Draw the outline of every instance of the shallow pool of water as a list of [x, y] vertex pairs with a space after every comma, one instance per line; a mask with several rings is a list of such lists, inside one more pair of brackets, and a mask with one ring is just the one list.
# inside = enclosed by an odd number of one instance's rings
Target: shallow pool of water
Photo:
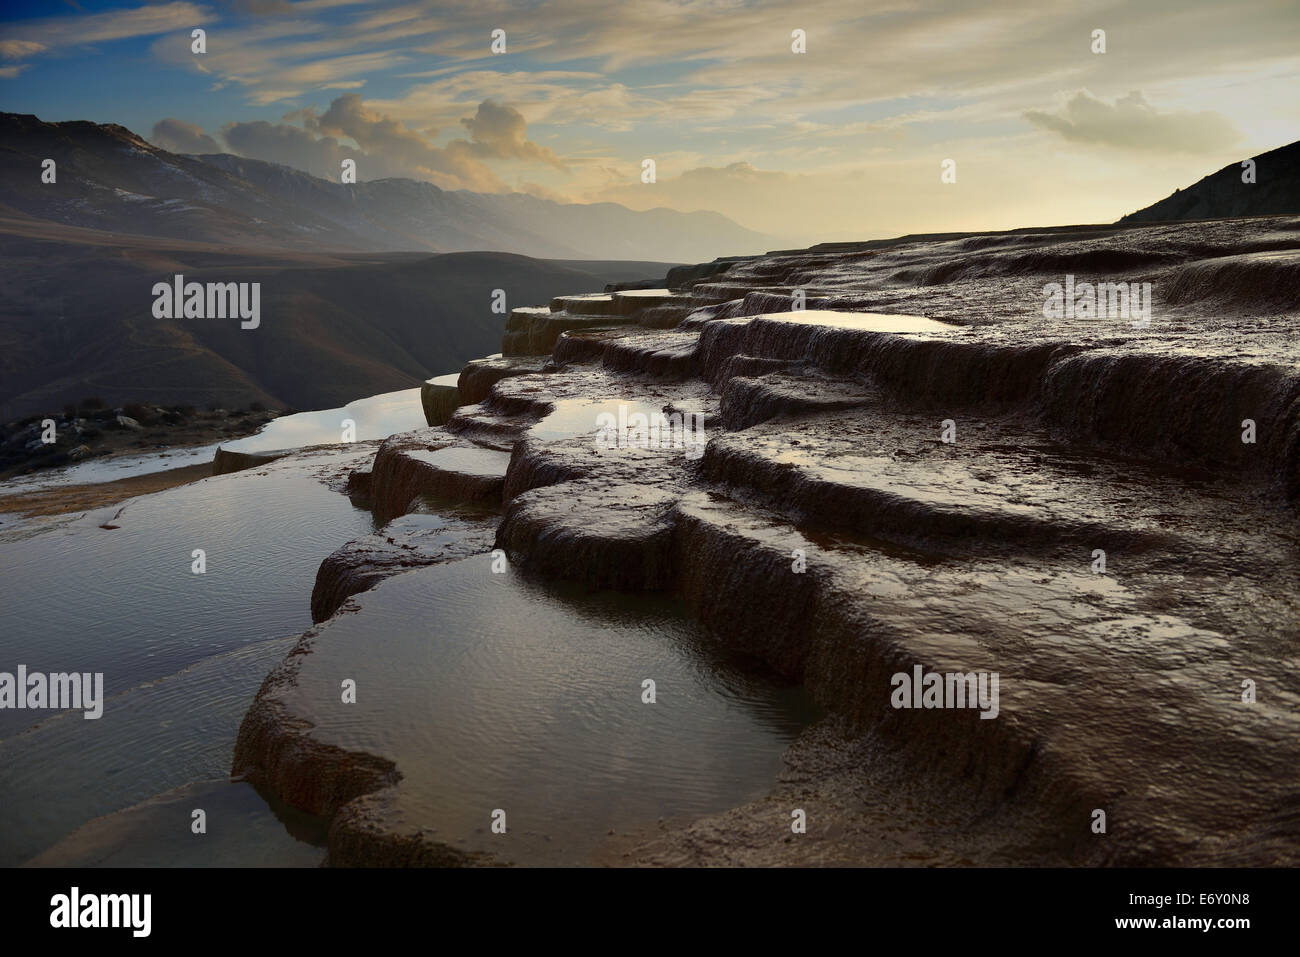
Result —
[[414, 449], [406, 452], [407, 457], [424, 462], [445, 471], [478, 476], [504, 476], [510, 460], [510, 453], [491, 449], [450, 446], [434, 450]]
[[0, 486], [0, 496], [82, 484], [98, 484], [191, 466], [210, 463], [220, 443], [213, 443], [208, 445], [172, 448], [161, 452], [103, 457], [55, 469], [49, 469], [7, 479]]
[[792, 324], [811, 325], [868, 332], [909, 333], [950, 332], [957, 328], [950, 324], [915, 315], [878, 313], [861, 313], [830, 310], [803, 310], [784, 313], [764, 314], [753, 318]]
[[[494, 574], [485, 555], [399, 575], [361, 597], [361, 612], [335, 618], [314, 642], [288, 700], [293, 713], [312, 723], [314, 740], [392, 758], [403, 776], [392, 805], [394, 827], [427, 827], [435, 839], [519, 863], [582, 863], [611, 829], [718, 812], [766, 794], [780, 769], [783, 750], [815, 714], [805, 691], [768, 678], [727, 655], [671, 600], [534, 582], [512, 572]], [[340, 703], [339, 676], [356, 680], [357, 703]], [[491, 834], [491, 813], [497, 808], [507, 811], [507, 834]], [[654, 682], [655, 703], [645, 703], [646, 679]]]
[[[427, 426], [418, 389], [409, 389], [361, 399], [337, 409], [295, 413], [274, 419], [254, 435], [235, 440], [134, 455], [106, 456], [67, 466], [15, 477], [0, 483], [0, 496], [80, 484], [97, 484], [211, 462], [218, 448], [242, 452], [263, 452], [343, 443], [343, 421], [350, 418], [355, 424], [355, 441], [383, 439], [390, 435]], [[453, 374], [434, 380], [455, 386], [459, 374]]]
[[[279, 804], [273, 806], [249, 784], [225, 778], [186, 785], [116, 813], [96, 819], [29, 862], [32, 867], [316, 867], [324, 861], [327, 823]], [[195, 809], [204, 811], [206, 829], [197, 835], [191, 827]]]
[[[322, 469], [338, 475], [367, 460], [372, 451], [349, 449], [297, 457], [161, 492], [75, 519], [33, 521], [0, 533], [0, 563], [8, 587], [0, 595], [0, 670], [104, 672], [104, 717], [86, 721], [79, 712], [0, 711], [0, 865], [20, 864], [47, 850], [43, 863], [310, 864], [320, 860], [319, 839], [288, 827], [293, 817], [262, 806], [246, 786], [225, 785], [238, 727], [260, 684], [310, 625], [309, 600], [317, 567], [332, 550], [375, 529], [370, 516], [321, 482]], [[814, 714], [806, 695], [728, 657], [668, 598], [606, 593], [492, 572], [488, 554], [400, 574], [359, 598], [363, 609], [329, 623], [305, 660], [297, 702], [318, 738], [395, 757], [404, 776], [392, 813], [436, 828], [436, 838], [521, 863], [584, 863], [610, 831], [721, 811], [766, 793], [780, 769], [782, 751]], [[211, 842], [189, 840], [188, 806], [208, 808]], [[340, 707], [339, 674], [358, 681], [358, 704]], [[488, 815], [498, 807], [509, 811], [508, 834], [492, 835]], [[195, 548], [205, 550], [206, 573], [191, 570]], [[643, 702], [646, 678], [655, 681], [655, 703]], [[594, 413], [564, 408], [577, 421]]]
[[382, 439], [397, 433], [427, 427], [419, 388], [383, 394], [355, 401], [342, 408], [297, 413], [274, 419], [255, 435], [222, 444], [225, 450], [243, 452], [260, 452], [343, 443], [343, 422], [350, 419], [355, 425], [354, 441]]
[[[89, 820], [189, 782], [228, 774], [235, 730], [262, 679], [310, 623], [309, 599], [320, 560], [342, 543], [374, 530], [370, 515], [321, 483], [308, 467], [276, 466], [206, 479], [67, 521], [29, 523], [7, 530], [0, 544], [0, 563], [6, 586], [0, 593], [0, 671], [13, 673], [21, 663], [31, 672], [103, 672], [103, 717], [88, 721], [77, 713], [0, 709], [0, 865], [20, 862]], [[314, 469], [369, 456], [356, 450], [313, 456]], [[193, 573], [193, 549], [206, 551], [206, 573]]]

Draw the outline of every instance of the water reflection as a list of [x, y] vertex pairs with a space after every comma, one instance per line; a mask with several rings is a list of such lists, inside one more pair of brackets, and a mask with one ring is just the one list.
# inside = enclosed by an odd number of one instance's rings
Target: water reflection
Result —
[[[437, 839], [465, 848], [487, 850], [521, 863], [580, 863], [612, 826], [718, 812], [765, 794], [781, 767], [781, 752], [814, 715], [807, 693], [738, 666], [686, 616], [676, 601], [529, 581], [515, 573], [493, 574], [487, 554], [398, 576], [362, 597], [362, 612], [337, 618], [318, 636], [290, 694], [290, 708], [315, 725], [314, 740], [392, 757], [403, 775], [393, 806], [396, 821], [433, 828]], [[361, 693], [355, 706], [339, 707], [339, 674], [355, 678]], [[498, 840], [488, 831], [491, 810], [508, 809], [509, 840]], [[656, 702], [645, 704], [646, 680], [654, 680]]]
[[352, 402], [341, 408], [297, 413], [274, 419], [255, 435], [221, 444], [226, 451], [261, 452], [328, 444], [340, 444], [343, 438], [343, 422], [350, 419], [355, 425], [354, 441], [382, 439], [394, 434], [427, 426], [418, 388], [381, 394]]
[[[288, 651], [296, 635], [311, 625], [309, 599], [318, 565], [338, 545], [374, 529], [371, 518], [299, 464], [215, 477], [73, 519], [14, 530], [0, 542], [0, 564], [7, 587], [0, 591], [0, 670], [103, 672], [106, 702], [100, 720], [84, 720], [79, 713], [0, 710], [0, 865], [18, 863], [88, 820], [189, 782], [228, 773], [235, 731], [262, 678]], [[368, 453], [353, 451], [313, 456], [313, 467], [364, 459]], [[200, 576], [191, 571], [193, 549], [206, 551], [207, 571]], [[112, 514], [114, 530], [99, 527]], [[41, 726], [19, 734], [36, 720]]]

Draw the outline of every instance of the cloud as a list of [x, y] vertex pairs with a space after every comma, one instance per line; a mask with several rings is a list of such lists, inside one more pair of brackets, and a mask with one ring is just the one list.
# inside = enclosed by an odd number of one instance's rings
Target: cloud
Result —
[[359, 93], [348, 93], [334, 99], [325, 113], [317, 115], [311, 110], [303, 111], [304, 124], [309, 128], [325, 133], [334, 133], [351, 138], [364, 149], [386, 152], [395, 157], [410, 157], [419, 155], [429, 148], [429, 142], [420, 134], [399, 122], [365, 106]]
[[166, 118], [154, 124], [150, 137], [150, 141], [161, 148], [174, 153], [197, 154], [219, 153], [223, 151], [217, 141], [203, 132], [198, 125], [174, 118]]
[[553, 151], [527, 139], [525, 118], [516, 110], [488, 99], [480, 103], [475, 116], [461, 121], [470, 134], [471, 146], [477, 155], [491, 158], [514, 159], [543, 162], [562, 170], [568, 169]]
[[48, 48], [41, 42], [16, 39], [5, 39], [0, 41], [0, 56], [8, 60], [25, 59]]
[[518, 185], [518, 191], [540, 199], [548, 200], [563, 204], [574, 203], [573, 199], [561, 193], [531, 181], [521, 181]]
[[258, 106], [293, 99], [315, 90], [360, 87], [368, 75], [386, 73], [407, 62], [413, 54], [392, 48], [438, 28], [438, 24], [418, 11], [374, 13], [335, 13], [330, 7], [364, 7], [368, 0], [300, 0], [291, 4], [256, 0], [251, 8], [246, 3], [239, 11], [245, 15], [220, 28], [220, 43], [210, 42], [206, 56], [197, 59], [190, 53], [188, 32], [160, 37], [150, 47], [154, 56], [169, 66], [216, 75], [221, 82], [248, 87], [248, 101]]
[[276, 15], [292, 12], [292, 4], [285, 0], [231, 0], [231, 7], [239, 12], [254, 16]]
[[[309, 110], [304, 112], [304, 124], [307, 129], [323, 134], [345, 137], [356, 143], [366, 156], [365, 177], [402, 176], [432, 181], [445, 188], [484, 191], [500, 191], [506, 187], [474, 153], [470, 143], [457, 139], [440, 148], [423, 134], [380, 112], [365, 106], [359, 93], [348, 93], [334, 99], [326, 112], [318, 116]], [[358, 168], [361, 176], [362, 165], [359, 159]]]
[[277, 82], [308, 89], [319, 88], [328, 83], [337, 82], [366, 73], [385, 71], [405, 61], [406, 56], [390, 51], [373, 51], [368, 53], [353, 54], [314, 60], [278, 71], [275, 77]]
[[[230, 149], [241, 155], [291, 166], [324, 178], [337, 179], [343, 158], [356, 159], [359, 180], [398, 177], [426, 180], [446, 189], [466, 189], [481, 192], [500, 192], [509, 189], [484, 159], [512, 159], [544, 163], [563, 169], [561, 160], [552, 151], [527, 140], [523, 117], [514, 109], [485, 100], [472, 118], [464, 121], [472, 139], [456, 138], [441, 147], [434, 142], [435, 130], [418, 131], [366, 104], [358, 93], [347, 93], [335, 98], [322, 114], [310, 107], [292, 111], [279, 124], [265, 121], [228, 123], [222, 133]], [[199, 131], [197, 127], [181, 124], [186, 131]]]
[[1211, 111], [1180, 111], [1160, 112], [1137, 90], [1109, 103], [1082, 89], [1074, 95], [1055, 113], [1034, 110], [1026, 111], [1023, 116], [1036, 126], [1058, 133], [1069, 141], [1155, 151], [1197, 153], [1220, 150], [1240, 140], [1239, 133], [1225, 116]]
[[364, 153], [344, 147], [334, 137], [318, 137], [300, 127], [282, 123], [274, 124], [264, 121], [229, 123], [222, 130], [223, 136], [230, 149], [241, 156], [277, 163], [299, 169], [320, 177], [337, 181], [341, 171], [341, 161], [346, 158], [358, 159], [359, 173], [364, 171]]
[[292, 99], [298, 95], [298, 91], [294, 90], [260, 89], [253, 94], [250, 98], [250, 102], [259, 106], [264, 106], [284, 100]]
[[188, 30], [211, 21], [215, 17], [210, 8], [199, 4], [179, 1], [77, 16], [62, 16], [29, 20], [0, 27], [0, 55], [10, 59], [24, 58], [56, 48], [79, 46], [134, 37], [149, 36], [175, 31], [185, 31], [188, 45]]
[[[512, 185], [529, 193], [722, 211], [744, 224], [782, 237], [796, 231], [810, 240], [888, 230], [1014, 225], [1019, 221], [1114, 217], [1230, 160], [1215, 152], [1248, 152], [1294, 139], [1300, 113], [1291, 89], [1300, 61], [1294, 42], [1295, 0], [1241, 0], [1245, 7], [1200, 0], [1153, 0], [1148, 4], [991, 0], [973, 5], [931, 0], [804, 0], [662, 0], [613, 6], [606, 0], [478, 0], [294, 0], [116, 0], [126, 10], [0, 24], [0, 78], [55, 56], [70, 62], [67, 48], [176, 20], [183, 21], [119, 54], [116, 70], [174, 68], [186, 82], [158, 93], [183, 99], [210, 88], [201, 117], [166, 99], [144, 121], [183, 115], [218, 129], [225, 120], [271, 120], [227, 125], [233, 151], [306, 169], [337, 183], [341, 159], [356, 158], [360, 179], [403, 175], [451, 188], [497, 191]], [[221, 16], [202, 58], [191, 54], [189, 31], [213, 10]], [[936, 163], [946, 156], [960, 159], [961, 186], [940, 191]], [[65, 113], [96, 101], [73, 92], [81, 83], [53, 87]], [[1092, 190], [1086, 202], [1060, 187], [1064, 169]], [[641, 184], [638, 167], [644, 156], [658, 160], [658, 185]], [[1091, 54], [1091, 30], [1107, 27], [1111, 54]], [[161, 134], [177, 144], [208, 134], [180, 125]], [[490, 30], [508, 31], [508, 54], [490, 54]], [[792, 28], [807, 29], [808, 53], [791, 53]], [[137, 103], [115, 106], [120, 121], [139, 123]], [[1015, 166], [1023, 186], [996, 173]], [[110, 65], [101, 63], [72, 76], [92, 77]], [[141, 67], [141, 45], [157, 58]], [[107, 45], [75, 53], [109, 54]]]

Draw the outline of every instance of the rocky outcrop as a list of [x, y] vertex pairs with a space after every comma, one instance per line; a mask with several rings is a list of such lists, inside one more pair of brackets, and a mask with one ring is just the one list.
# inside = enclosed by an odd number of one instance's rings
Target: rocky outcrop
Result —
[[613, 291], [606, 293], [554, 298], [548, 307], [523, 307], [512, 310], [506, 324], [502, 350], [505, 356], [550, 355], [563, 334], [574, 331], [591, 331], [633, 324], [657, 328], [675, 325], [695, 303], [690, 294], [663, 288]]
[[470, 361], [460, 373], [457, 384], [460, 405], [472, 405], [480, 403], [488, 398], [492, 388], [501, 379], [516, 375], [534, 374], [541, 371], [545, 363], [545, 358], [531, 357], [495, 357]]
[[506, 324], [502, 347], [503, 355], [507, 357], [546, 355], [550, 353], [560, 335], [567, 330], [597, 328], [613, 324], [611, 317], [606, 315], [576, 315], [565, 312], [556, 312], [544, 307], [524, 307], [512, 310]]
[[383, 791], [362, 796], [344, 805], [333, 815], [328, 836], [329, 865], [335, 867], [484, 867], [501, 866], [501, 862], [488, 853], [468, 852], [422, 836], [396, 833], [378, 826], [375, 822], [383, 819], [384, 811], [374, 806], [383, 802], [387, 795]]
[[572, 511], [575, 490], [564, 485], [539, 488], [513, 498], [495, 543], [531, 571], [556, 577], [579, 578], [591, 587], [630, 590], [657, 590], [672, 586], [673, 493], [636, 485], [596, 485], [584, 487], [579, 512]]
[[[1300, 565], [1293, 543], [1300, 470], [1300, 365], [1285, 297], [1246, 296], [1246, 307], [1191, 295], [1180, 277], [1243, 243], [1286, 244], [1257, 254], [1289, 276], [1300, 224], [1289, 221], [1043, 230], [818, 247], [679, 272], [624, 316], [619, 292], [563, 298], [520, 318], [514, 332], [538, 344], [583, 307], [594, 321], [557, 330], [543, 371], [499, 377], [477, 404], [460, 407], [443, 427], [391, 437], [378, 452], [371, 483], [377, 513], [389, 520], [426, 494], [502, 506], [492, 542], [523, 572], [600, 588], [673, 594], [726, 646], [803, 685], [828, 714], [798, 745], [800, 801], [820, 801], [849, 845], [874, 863], [903, 863], [878, 849], [889, 834], [971, 827], [932, 863], [1300, 864], [1300, 836], [1287, 769], [1300, 759], [1300, 720], [1291, 647]], [[325, 795], [381, 794], [394, 783], [347, 750], [318, 754], [322, 767], [294, 759], [307, 715], [272, 683], [255, 706], [241, 763], [314, 808], [332, 804]], [[753, 822], [772, 819], [777, 805], [762, 802], [664, 834], [628, 853], [651, 863], [846, 861], [830, 839], [788, 845]], [[1172, 285], [1146, 326], [1089, 317], [1044, 319], [1041, 291], [1062, 270], [1116, 270], [1095, 279]], [[897, 677], [921, 674], [1000, 676], [998, 701], [979, 707], [896, 707]], [[613, 405], [668, 416], [703, 413], [707, 446], [642, 436], [597, 441], [598, 416]], [[380, 828], [349, 831], [352, 860], [440, 860]], [[374, 542], [338, 559], [358, 581], [401, 561]], [[911, 796], [887, 828], [869, 809], [890, 794]], [[672, 329], [658, 328], [666, 308], [681, 317]], [[1015, 833], [999, 846], [991, 820]], [[1091, 827], [1100, 809], [1109, 821], [1104, 835]]]
[[461, 404], [458, 386], [459, 374], [452, 374], [427, 380], [421, 387], [421, 402], [427, 424], [431, 426], [442, 425], [453, 415], [457, 407]]
[[314, 622], [321, 622], [334, 615], [349, 597], [371, 588], [386, 578], [413, 568], [482, 553], [492, 546], [494, 524], [490, 512], [476, 513], [461, 508], [450, 514], [410, 513], [395, 519], [374, 535], [354, 540], [329, 555], [319, 567], [311, 598], [311, 614]]
[[[1300, 141], [1228, 165], [1184, 190], [1176, 190], [1171, 196], [1120, 219], [1120, 223], [1154, 222], [1300, 213]], [[1243, 163], [1248, 159], [1254, 164], [1253, 174], [1247, 179]]]
[[285, 712], [275, 693], [293, 682], [303, 656], [310, 653], [316, 630], [307, 632], [287, 659], [266, 678], [239, 730], [232, 767], [232, 777], [243, 777], [256, 786], [271, 789], [287, 803], [310, 814], [328, 818], [351, 800], [395, 783], [402, 776], [390, 759], [321, 744], [302, 732], [302, 724]]
[[409, 511], [419, 497], [426, 496], [449, 499], [454, 502], [499, 502], [509, 457], [508, 453], [459, 441], [447, 433], [432, 434], [416, 431], [392, 436], [381, 445], [372, 467], [370, 483], [371, 506], [377, 518], [386, 522]]
[[295, 450], [282, 450], [262, 452], [242, 452], [218, 448], [213, 456], [212, 471], [213, 476], [226, 474], [260, 466], [291, 454]]

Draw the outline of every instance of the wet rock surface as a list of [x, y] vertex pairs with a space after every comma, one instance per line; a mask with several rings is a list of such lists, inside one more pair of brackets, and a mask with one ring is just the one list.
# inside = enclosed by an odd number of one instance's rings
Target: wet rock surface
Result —
[[257, 467], [287, 456], [295, 450], [280, 450], [265, 452], [243, 452], [219, 448], [215, 451], [212, 463], [212, 475], [222, 475]]
[[448, 420], [460, 403], [458, 384], [459, 374], [451, 374], [427, 380], [421, 387], [421, 402], [427, 424], [431, 426], [442, 425]]
[[461, 502], [484, 502], [499, 501], [509, 454], [501, 450], [485, 448], [458, 439], [444, 430], [432, 428], [392, 436], [381, 444], [372, 468], [369, 489], [373, 512], [380, 521], [388, 521], [407, 512], [420, 495], [429, 495]]
[[472, 405], [483, 401], [489, 396], [492, 386], [502, 379], [512, 376], [540, 372], [546, 360], [542, 357], [492, 357], [470, 361], [458, 376], [459, 405]]
[[[805, 721], [806, 694], [774, 679], [751, 676], [731, 665], [726, 651], [687, 619], [679, 602], [534, 580], [509, 567], [497, 574], [486, 554], [397, 574], [345, 603], [338, 614], [315, 628], [264, 685], [240, 732], [234, 762], [238, 772], [304, 810], [333, 819], [328, 840], [330, 863], [447, 863], [447, 848], [513, 863], [581, 863], [613, 824], [672, 813], [696, 816], [761, 796], [781, 763], [781, 753]], [[663, 695], [658, 706], [643, 703], [641, 681], [653, 674]], [[343, 680], [355, 683], [355, 701], [339, 696]], [[499, 810], [507, 831], [491, 828]]]
[[[767, 796], [720, 813], [627, 833], [588, 857], [602, 864], [1250, 864], [1291, 867], [1300, 861], [1300, 833], [1290, 772], [1300, 758], [1300, 670], [1294, 653], [1300, 573], [1294, 496], [1300, 491], [1300, 365], [1293, 315], [1300, 289], [1300, 231], [1292, 217], [1223, 222], [1068, 228], [832, 245], [672, 271], [670, 289], [565, 297], [511, 319], [505, 351], [549, 351], [541, 369], [497, 379], [483, 398], [457, 409], [445, 426], [391, 437], [376, 456], [371, 483], [377, 514], [388, 521], [422, 496], [501, 505], [492, 540], [520, 570], [591, 587], [677, 596], [715, 639], [806, 688], [828, 715], [803, 733]], [[328, 731], [301, 689], [320, 681], [313, 631], [251, 710], [235, 763], [305, 810], [330, 813], [400, 781], [422, 745]], [[1070, 273], [1079, 281], [1153, 283], [1151, 322], [1044, 317], [1042, 288]], [[346, 860], [440, 862], [440, 842], [418, 830], [438, 824], [371, 797], [365, 827], [349, 826]], [[894, 676], [923, 672], [1000, 675], [997, 709], [893, 707]], [[635, 412], [703, 413], [706, 443], [601, 441], [597, 430], [611, 402]], [[402, 568], [395, 542], [348, 545], [330, 573], [339, 588]], [[791, 835], [791, 809], [807, 810], [808, 834]], [[366, 610], [398, 595], [385, 585], [368, 597]], [[809, 309], [790, 311], [799, 290]]]
[[334, 552], [321, 564], [311, 598], [312, 620], [319, 623], [332, 616], [349, 597], [373, 587], [385, 578], [421, 566], [482, 553], [491, 547], [495, 526], [491, 511], [462, 508], [447, 514], [415, 511], [393, 520], [374, 535], [352, 541]]

